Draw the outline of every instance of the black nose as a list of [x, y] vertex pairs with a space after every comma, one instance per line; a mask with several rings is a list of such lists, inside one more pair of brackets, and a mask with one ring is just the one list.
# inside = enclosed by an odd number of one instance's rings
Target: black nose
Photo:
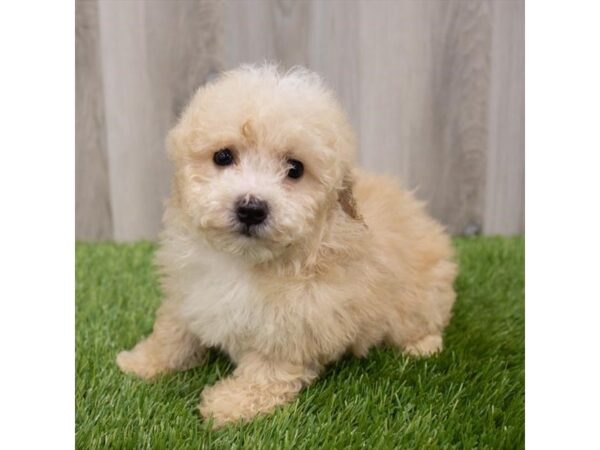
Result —
[[236, 212], [238, 220], [242, 223], [248, 226], [261, 224], [265, 220], [268, 214], [268, 208], [267, 203], [254, 197], [250, 197], [250, 198], [242, 200], [238, 202]]

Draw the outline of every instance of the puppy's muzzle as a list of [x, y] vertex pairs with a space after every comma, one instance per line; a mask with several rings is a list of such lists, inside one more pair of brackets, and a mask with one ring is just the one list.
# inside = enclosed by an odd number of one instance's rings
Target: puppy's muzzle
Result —
[[250, 230], [250, 228], [258, 225], [264, 222], [268, 215], [269, 209], [266, 202], [253, 196], [249, 196], [239, 200], [236, 204], [236, 215], [239, 222], [244, 225], [246, 230]]

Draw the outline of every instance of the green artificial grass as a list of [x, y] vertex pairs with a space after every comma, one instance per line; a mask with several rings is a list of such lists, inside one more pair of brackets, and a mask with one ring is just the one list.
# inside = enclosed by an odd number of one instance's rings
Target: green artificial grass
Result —
[[461, 272], [456, 283], [458, 295], [453, 318], [445, 336], [445, 349], [440, 355], [421, 360], [411, 359], [390, 348], [375, 349], [364, 359], [347, 358], [329, 367], [320, 379], [302, 393], [298, 400], [250, 423], [212, 431], [200, 418], [196, 409], [202, 388], [231, 372], [232, 368], [225, 356], [212, 352], [207, 364], [187, 372], [163, 376], [151, 384], [122, 374], [114, 363], [118, 350], [129, 348], [151, 331], [154, 313], [161, 296], [152, 262], [155, 245], [145, 242], [127, 245], [108, 243], [95, 244], [79, 243], [76, 248], [76, 443], [78, 449], [190, 449], [194, 448], [309, 449], [487, 448], [492, 449], [524, 447], [524, 242], [522, 238], [465, 238], [455, 240]]

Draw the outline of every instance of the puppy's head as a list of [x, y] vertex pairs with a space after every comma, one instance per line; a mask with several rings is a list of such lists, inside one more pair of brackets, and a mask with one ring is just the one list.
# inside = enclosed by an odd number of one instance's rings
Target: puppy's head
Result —
[[260, 261], [272, 259], [295, 245], [302, 245], [318, 236], [335, 207], [356, 220], [357, 214], [351, 192], [350, 170], [355, 146], [352, 131], [338, 103], [315, 74], [299, 68], [281, 75], [275, 66], [247, 67], [225, 73], [216, 80], [199, 89], [176, 126], [168, 136], [169, 155], [175, 165], [175, 189], [183, 212], [195, 229], [218, 249]]

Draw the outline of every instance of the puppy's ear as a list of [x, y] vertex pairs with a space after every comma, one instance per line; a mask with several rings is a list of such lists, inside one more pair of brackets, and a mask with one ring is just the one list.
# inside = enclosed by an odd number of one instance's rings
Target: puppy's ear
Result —
[[359, 214], [357, 207], [356, 201], [353, 194], [353, 187], [354, 181], [352, 176], [349, 172], [343, 177], [342, 189], [338, 193], [338, 201], [341, 206], [343, 211], [351, 218], [359, 221], [364, 222], [362, 215]]

